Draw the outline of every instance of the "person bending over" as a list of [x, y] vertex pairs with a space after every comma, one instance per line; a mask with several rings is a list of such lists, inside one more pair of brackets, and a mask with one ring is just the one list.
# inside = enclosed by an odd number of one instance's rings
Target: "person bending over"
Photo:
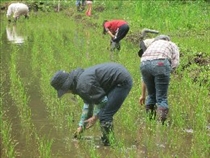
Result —
[[132, 79], [130, 74], [127, 69], [123, 66], [117, 63], [109, 62], [111, 63], [104, 63], [92, 66], [85, 69], [79, 68], [73, 70], [69, 73], [62, 71], [57, 71], [54, 75], [51, 80], [51, 86], [55, 88], [60, 98], [63, 94], [70, 93], [78, 95], [83, 99], [84, 103], [80, 121], [79, 122], [78, 127], [74, 135], [75, 138], [79, 138], [81, 133], [95, 124], [97, 120], [99, 120], [102, 134], [101, 140], [105, 146], [112, 144], [113, 128], [113, 117], [120, 108], [130, 91], [132, 87]]
[[129, 30], [129, 26], [127, 22], [123, 20], [115, 20], [107, 21], [109, 20], [104, 20], [103, 25], [103, 34], [104, 34], [108, 33], [110, 35], [111, 39], [110, 46], [111, 44], [111, 51], [116, 50], [114, 49], [120, 50], [120, 42], [127, 34]]
[[157, 105], [157, 119], [161, 121], [163, 125], [167, 117], [169, 111], [168, 100], [168, 98], [167, 93], [170, 80], [170, 73], [178, 66], [179, 62], [179, 49], [177, 45], [175, 43], [171, 42], [169, 37], [165, 35], [158, 35], [154, 40], [148, 48], [146, 49], [141, 58], [140, 70], [142, 75], [143, 81], [144, 92], [143, 92], [141, 97], [140, 98], [140, 103], [144, 103], [145, 94], [145, 90], [147, 90], [148, 94], [145, 104], [146, 110], [146, 112], [153, 112], [155, 106]]
[[29, 18], [29, 9], [27, 5], [23, 3], [13, 3], [9, 5], [8, 8], [6, 16], [7, 16], [9, 22], [11, 22], [10, 16], [11, 17], [13, 14], [14, 21], [15, 23], [20, 16], [25, 16], [25, 18]]

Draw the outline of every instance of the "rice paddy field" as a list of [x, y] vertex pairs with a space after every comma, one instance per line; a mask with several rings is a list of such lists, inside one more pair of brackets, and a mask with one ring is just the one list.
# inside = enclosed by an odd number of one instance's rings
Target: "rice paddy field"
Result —
[[[17, 22], [8, 23], [6, 16], [6, 7], [9, 2], [1, 1], [0, 28], [0, 59], [1, 89], [0, 94], [0, 154], [2, 158], [210, 158], [210, 3], [206, 1], [114, 1], [106, 0], [93, 2], [92, 14], [89, 18], [84, 12], [77, 12], [74, 0], [58, 1], [23, 1], [31, 6], [29, 19], [20, 18]], [[133, 78], [133, 88], [121, 108], [114, 117], [114, 129], [117, 145], [113, 147], [104, 147], [100, 141], [100, 128], [98, 123], [92, 128], [86, 131], [79, 142], [73, 139], [73, 134], [77, 128], [83, 106], [83, 102], [79, 97], [68, 94], [58, 100], [56, 92], [50, 85], [50, 79], [57, 70], [63, 70], [70, 71], [78, 67], [85, 68], [100, 63], [110, 61], [121, 63], [129, 70]], [[156, 29], [162, 34], [166, 34], [180, 47], [180, 64], [176, 71], [171, 75], [171, 79], [168, 97], [170, 110], [166, 125], [161, 125], [155, 120], [150, 121], [146, 116], [144, 106], [139, 104], [139, 99], [141, 92], [140, 58], [138, 56], [140, 32], [144, 28]], [[102, 24], [105, 19], [125, 19], [129, 24], [130, 30], [121, 43], [121, 51], [112, 53], [109, 50], [110, 37], [102, 34]], [[36, 3], [38, 10], [32, 7]], [[155, 36], [148, 34], [148, 39]]]

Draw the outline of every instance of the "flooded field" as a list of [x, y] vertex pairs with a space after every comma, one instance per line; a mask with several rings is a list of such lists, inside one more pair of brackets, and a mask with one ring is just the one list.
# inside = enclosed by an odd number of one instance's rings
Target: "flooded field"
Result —
[[[110, 54], [109, 49], [109, 37], [102, 35], [101, 21], [109, 15], [114, 18], [107, 5], [108, 10], [107, 13], [102, 10], [93, 12], [93, 17], [86, 17], [81, 13], [75, 13], [74, 7], [60, 12], [45, 12], [31, 13], [30, 19], [26, 20], [22, 18], [16, 23], [8, 23], [3, 11], [0, 16], [1, 24], [1, 53], [1, 108], [0, 106], [1, 134], [0, 138], [1, 144], [1, 154], [2, 158], [39, 158], [116, 158], [120, 157], [127, 158], [160, 158], [164, 157], [183, 158], [205, 158], [210, 157], [210, 81], [209, 73], [210, 71], [210, 48], [206, 46], [210, 43], [210, 31], [209, 27], [198, 32], [199, 29], [190, 31], [182, 33], [175, 31], [170, 32], [173, 39], [179, 44], [181, 52], [181, 63], [179, 68], [176, 73], [172, 75], [169, 95], [170, 109], [170, 115], [166, 126], [163, 126], [155, 120], [149, 121], [146, 116], [144, 107], [139, 105], [140, 88], [141, 78], [139, 70], [140, 61], [137, 55], [138, 45], [131, 42], [138, 39], [137, 25], [133, 25], [135, 17], [132, 19], [123, 14], [118, 18], [126, 18], [131, 24], [131, 31], [122, 43], [122, 50], [114, 54]], [[77, 128], [83, 104], [82, 100], [78, 96], [74, 96], [70, 94], [58, 99], [55, 91], [50, 85], [50, 80], [53, 74], [58, 70], [69, 70], [79, 67], [83, 68], [107, 61], [115, 61], [125, 65], [133, 76], [134, 86], [131, 92], [122, 107], [114, 118], [114, 129], [117, 141], [116, 147], [104, 147], [100, 140], [101, 133], [98, 123], [89, 130], [85, 131], [81, 140], [73, 140], [73, 134]], [[201, 25], [207, 26], [205, 21]], [[169, 25], [168, 31], [173, 27]], [[130, 38], [137, 37], [137, 39]]]

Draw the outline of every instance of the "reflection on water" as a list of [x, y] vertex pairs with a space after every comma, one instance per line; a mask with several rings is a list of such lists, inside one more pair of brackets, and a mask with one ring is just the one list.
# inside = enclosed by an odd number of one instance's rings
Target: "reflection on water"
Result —
[[24, 43], [24, 38], [20, 31], [17, 27], [16, 25], [11, 25], [13, 26], [7, 26], [6, 28], [6, 32], [8, 41], [9, 41], [16, 44], [20, 44]]

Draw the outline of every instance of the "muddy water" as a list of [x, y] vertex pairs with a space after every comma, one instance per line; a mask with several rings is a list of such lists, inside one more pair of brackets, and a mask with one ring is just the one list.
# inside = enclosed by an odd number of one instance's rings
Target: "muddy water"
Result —
[[[43, 138], [46, 140], [52, 140], [52, 146], [50, 149], [51, 157], [59, 158], [80, 157], [88, 157], [89, 153], [86, 153], [86, 148], [91, 145], [92, 150], [97, 150], [101, 153], [101, 157], [106, 157], [106, 152], [113, 152], [107, 147], [103, 147], [100, 140], [100, 132], [96, 133], [96, 136], [90, 135], [83, 138], [82, 143], [72, 139], [72, 136], [75, 129], [71, 129], [70, 131], [64, 127], [56, 127], [54, 121], [50, 118], [50, 114], [47, 109], [46, 105], [43, 101], [40, 93], [39, 80], [38, 76], [34, 76], [31, 65], [29, 64], [32, 57], [29, 46], [33, 46], [33, 37], [28, 38], [30, 33], [31, 32], [24, 32], [20, 26], [12, 24], [8, 24], [10, 25], [1, 26], [5, 28], [1, 28], [4, 32], [2, 36], [2, 49], [1, 58], [2, 74], [4, 75], [3, 80], [3, 85], [2, 89], [4, 93], [3, 100], [3, 110], [5, 115], [4, 119], [11, 122], [12, 126], [11, 136], [13, 141], [16, 142], [15, 150], [18, 158], [35, 158], [40, 157], [39, 149], [40, 145], [38, 140]], [[26, 127], [26, 128], [22, 126], [18, 110], [16, 103], [13, 99], [10, 94], [11, 81], [10, 76], [10, 70], [11, 66], [12, 58], [13, 52], [16, 56], [17, 64], [16, 66], [17, 70], [17, 74], [21, 77], [21, 81], [23, 82], [26, 94], [29, 99], [27, 106], [29, 106], [31, 113], [30, 117], [31, 121], [30, 127]]]
[[[30, 33], [26, 34], [18, 30], [22, 29], [17, 26], [13, 26], [11, 27], [5, 26], [3, 30], [5, 31], [2, 37], [2, 46], [4, 53], [1, 54], [2, 61], [2, 70], [4, 75], [5, 73], [4, 83], [2, 88], [5, 93], [3, 100], [3, 110], [6, 114], [9, 121], [10, 120], [12, 124], [12, 138], [17, 144], [15, 150], [19, 158], [36, 158], [40, 156], [39, 151], [40, 145], [38, 141], [37, 136], [41, 139], [42, 138], [53, 141], [51, 149], [51, 157], [60, 158], [88, 157], [91, 155], [86, 151], [96, 150], [100, 153], [100, 157], [107, 157], [107, 152], [114, 157], [118, 157], [114, 151], [107, 147], [103, 147], [100, 142], [99, 138], [100, 134], [99, 132], [94, 134], [95, 137], [89, 133], [87, 135], [82, 141], [81, 143], [72, 139], [72, 134], [75, 129], [68, 130], [63, 127], [56, 127], [54, 121], [50, 118], [50, 114], [47, 109], [46, 104], [41, 100], [41, 96], [39, 84], [39, 80], [38, 76], [34, 76], [31, 66], [27, 63], [30, 63], [31, 55], [30, 50], [27, 43], [31, 42], [30, 45], [33, 46], [33, 38], [30, 38], [30, 42], [28, 37]], [[31, 126], [28, 131], [22, 127], [18, 112], [17, 106], [15, 104], [9, 93], [10, 89], [10, 80], [9, 73], [11, 65], [11, 56], [14, 52], [14, 48], [16, 51], [18, 64], [16, 65], [18, 73], [24, 83], [27, 95], [29, 98], [28, 106], [30, 107], [31, 113]], [[134, 157], [141, 157], [141, 155], [147, 155], [147, 149], [149, 146], [147, 142], [147, 138], [139, 138], [140, 144], [138, 148], [137, 148], [135, 141], [129, 138], [130, 136], [125, 134], [123, 135], [127, 142], [126, 147], [122, 152], [128, 153], [127, 157], [129, 157], [129, 150], [139, 155]], [[160, 148], [165, 148], [164, 144], [159, 140], [160, 143], [156, 145], [154, 150], [158, 151], [160, 145]], [[118, 132], [116, 128], [116, 132], [121, 134], [122, 130]], [[143, 130], [138, 133], [141, 135]], [[156, 157], [153, 154], [152, 157]]]
[[[69, 142], [71, 142], [71, 136], [68, 132], [64, 130], [63, 133], [58, 133], [53, 125], [53, 122], [49, 118], [46, 106], [41, 99], [40, 93], [40, 89], [36, 86], [38, 82], [37, 78], [33, 77], [29, 63], [30, 55], [26, 47], [25, 42], [27, 42], [27, 34], [21, 34], [19, 30], [18, 26], [12, 24], [3, 28], [4, 32], [2, 38], [2, 42], [1, 62], [3, 78], [3, 87], [0, 89], [4, 91], [3, 104], [3, 110], [8, 119], [12, 124], [12, 132], [11, 134], [13, 139], [17, 144], [15, 150], [20, 158], [33, 158], [39, 157], [37, 141], [35, 133], [41, 137], [45, 137], [50, 140], [53, 140], [51, 151], [52, 157], [69, 157], [69, 155], [76, 155], [74, 144], [74, 142], [67, 144], [72, 146], [67, 148], [66, 147], [65, 140], [67, 137]], [[30, 99], [28, 105], [31, 111], [31, 121], [33, 130], [30, 130], [28, 134], [21, 125], [20, 119], [18, 115], [18, 111], [17, 107], [11, 97], [9, 93], [10, 89], [10, 84], [9, 71], [11, 59], [11, 53], [13, 49], [18, 50], [14, 53], [18, 53], [18, 72], [21, 77], [27, 84], [28, 81], [28, 86], [26, 86], [27, 94]], [[25, 135], [29, 135], [30, 139], [29, 137]]]
[[[85, 138], [80, 142], [73, 140], [72, 136], [76, 126], [74, 122], [74, 128], [69, 129], [63, 124], [59, 125], [53, 120], [46, 104], [42, 99], [40, 85], [40, 81], [38, 73], [33, 73], [31, 64], [29, 64], [32, 57], [31, 51], [31, 47], [33, 47], [33, 36], [29, 36], [36, 31], [24, 31], [24, 28], [19, 25], [8, 25], [4, 23], [6, 25], [1, 25], [1, 66], [1, 70], [3, 85], [2, 89], [4, 94], [3, 97], [3, 110], [5, 113], [4, 119], [12, 122], [12, 139], [17, 143], [15, 150], [19, 158], [35, 158], [40, 157], [39, 148], [40, 147], [39, 140], [40, 139], [44, 138], [49, 141], [52, 140], [52, 146], [50, 150], [51, 157], [60, 158], [70, 158], [91, 157], [91, 150], [100, 152], [100, 157], [118, 157], [118, 151], [114, 151], [107, 147], [102, 147], [99, 139], [100, 133], [98, 128], [95, 133], [88, 132]], [[173, 135], [174, 130], [165, 129], [164, 135], [160, 128], [158, 132], [154, 131], [155, 127], [147, 127], [148, 125], [142, 123], [143, 117], [144, 116], [140, 115], [136, 117], [142, 116], [140, 121], [137, 123], [135, 131], [126, 132], [120, 124], [117, 125], [115, 129], [125, 143], [121, 150], [125, 153], [124, 157], [152, 157], [156, 158], [158, 153], [161, 151], [168, 153], [173, 157], [179, 156], [184, 157], [189, 154], [191, 147], [192, 134], [176, 134], [177, 138], [167, 137]], [[31, 122], [30, 128], [27, 131], [21, 124], [17, 106], [9, 93], [11, 85], [10, 81], [10, 73], [11, 63], [11, 57], [16, 53], [17, 63], [17, 72], [24, 84], [27, 96], [29, 99], [28, 105], [32, 115], [30, 116]], [[78, 42], [78, 37], [76, 33], [74, 41], [79, 43], [83, 47], [84, 42], [82, 41]], [[90, 59], [91, 52], [87, 51], [86, 56]], [[86, 32], [87, 39], [89, 39], [89, 34]], [[133, 156], [128, 155], [132, 151]], [[138, 133], [138, 138], [135, 134]], [[129, 135], [135, 133], [134, 135]]]

